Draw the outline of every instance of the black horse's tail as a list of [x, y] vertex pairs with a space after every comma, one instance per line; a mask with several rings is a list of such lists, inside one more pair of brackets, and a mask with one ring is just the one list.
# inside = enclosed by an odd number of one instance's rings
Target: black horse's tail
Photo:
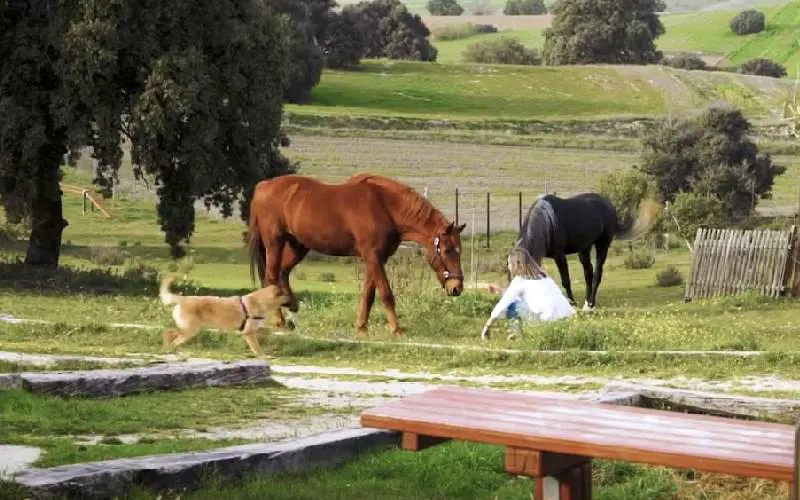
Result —
[[250, 256], [250, 271], [251, 281], [256, 284], [255, 276], [257, 268], [260, 282], [263, 287], [265, 277], [266, 255], [266, 249], [263, 243], [258, 225], [257, 216], [252, 212], [250, 216], [249, 233], [249, 240], [248, 244]]
[[619, 225], [616, 234], [616, 238], [622, 240], [630, 240], [637, 239], [649, 232], [653, 227], [658, 217], [661, 207], [659, 203], [649, 198], [642, 201], [639, 207], [638, 217], [626, 227]]

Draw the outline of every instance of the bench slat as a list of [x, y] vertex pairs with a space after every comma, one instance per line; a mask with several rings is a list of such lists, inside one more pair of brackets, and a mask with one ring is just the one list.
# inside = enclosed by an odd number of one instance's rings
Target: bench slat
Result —
[[429, 436], [465, 440], [527, 449], [634, 462], [785, 481], [792, 481], [794, 450], [794, 430], [792, 426], [770, 423], [737, 420], [703, 415], [691, 415], [640, 408], [622, 407], [490, 390], [456, 387], [445, 387], [390, 402], [365, 411], [361, 416], [362, 426], [397, 430]]
[[[749, 445], [757, 445], [769, 448], [783, 444], [786, 438], [786, 425], [766, 423], [762, 426], [752, 426], [761, 422], [725, 419], [730, 424], [721, 428], [718, 421], [693, 419], [694, 415], [660, 412], [654, 416], [652, 410], [646, 410], [645, 416], [638, 412], [628, 415], [618, 410], [606, 410], [606, 406], [580, 404], [579, 411], [573, 406], [563, 404], [565, 400], [555, 399], [535, 403], [512, 401], [507, 402], [489, 401], [476, 400], [472, 398], [454, 398], [449, 394], [432, 401], [412, 396], [404, 403], [404, 407], [422, 411], [445, 411], [450, 415], [475, 417], [475, 412], [469, 409], [470, 404], [482, 409], [478, 418], [488, 418], [506, 421], [520, 421], [528, 425], [550, 425], [555, 422], [561, 425], [578, 425], [591, 426], [600, 419], [609, 424], [613, 423], [624, 425], [626, 433], [642, 432], [655, 439], [665, 437], [670, 440], [677, 436], [683, 436], [695, 439], [711, 436], [716, 440], [723, 439], [725, 444], [738, 446], [741, 439], [746, 438]], [[663, 437], [660, 429], [669, 424], [671, 433]], [[607, 426], [597, 430], [613, 429]], [[689, 417], [675, 419], [671, 416]]]

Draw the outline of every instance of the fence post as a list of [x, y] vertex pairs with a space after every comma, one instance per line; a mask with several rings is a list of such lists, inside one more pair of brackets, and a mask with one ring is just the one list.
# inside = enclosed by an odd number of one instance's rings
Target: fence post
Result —
[[86, 214], [86, 210], [87, 194], [86, 190], [83, 190], [82, 195], [82, 214], [84, 215]]
[[455, 224], [458, 225], [459, 223], [459, 189], [455, 187]]
[[486, 201], [486, 249], [490, 248], [490, 192], [487, 192]]
[[792, 491], [791, 496], [792, 500], [800, 500], [800, 475], [799, 471], [800, 465], [800, 418], [795, 427], [795, 437], [794, 456], [793, 479], [791, 486]]
[[522, 222], [523, 214], [522, 216], [523, 211], [522, 202], [522, 194], [521, 190], [518, 194], [518, 220], [519, 232], [523, 231], [522, 230]]

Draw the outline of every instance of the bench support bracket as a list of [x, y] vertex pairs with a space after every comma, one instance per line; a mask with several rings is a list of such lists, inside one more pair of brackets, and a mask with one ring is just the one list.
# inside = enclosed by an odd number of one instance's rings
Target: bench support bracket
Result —
[[443, 438], [423, 435], [407, 432], [403, 432], [402, 436], [401, 447], [403, 450], [412, 451], [420, 451], [433, 446], [449, 441], [449, 438]]
[[506, 449], [505, 468], [510, 474], [521, 475], [534, 478], [535, 482], [534, 493], [534, 500], [591, 500], [592, 494], [591, 469], [591, 458], [582, 456], [552, 453], [510, 447]]

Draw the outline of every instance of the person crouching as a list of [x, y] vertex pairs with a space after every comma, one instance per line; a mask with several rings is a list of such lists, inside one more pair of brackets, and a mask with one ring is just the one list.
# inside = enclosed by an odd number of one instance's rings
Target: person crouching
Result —
[[535, 261], [525, 249], [515, 248], [510, 253], [507, 260], [508, 270], [511, 280], [507, 289], [493, 285], [488, 288], [503, 295], [493, 309], [481, 333], [482, 340], [488, 340], [491, 324], [496, 320], [504, 317], [510, 320], [514, 332], [509, 336], [509, 340], [515, 338], [517, 334], [521, 334], [521, 322], [553, 321], [575, 315], [576, 311], [563, 294], [559, 287]]

